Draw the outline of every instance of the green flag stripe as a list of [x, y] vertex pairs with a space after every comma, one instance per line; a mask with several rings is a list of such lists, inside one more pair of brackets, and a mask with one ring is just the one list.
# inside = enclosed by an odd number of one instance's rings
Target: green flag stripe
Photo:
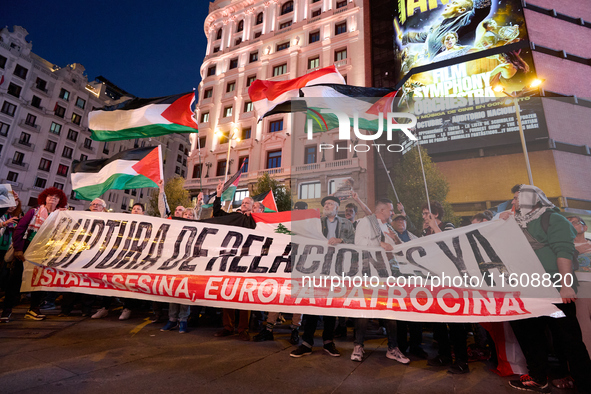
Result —
[[77, 189], [75, 189], [77, 198], [84, 200], [92, 200], [99, 197], [108, 190], [113, 189], [119, 190], [149, 187], [158, 187], [156, 183], [143, 175], [113, 174], [103, 183], [91, 186], [87, 186]]
[[113, 141], [140, 138], [154, 137], [174, 133], [197, 133], [198, 129], [176, 124], [154, 124], [150, 125], [118, 130], [92, 130], [92, 139], [99, 141]]

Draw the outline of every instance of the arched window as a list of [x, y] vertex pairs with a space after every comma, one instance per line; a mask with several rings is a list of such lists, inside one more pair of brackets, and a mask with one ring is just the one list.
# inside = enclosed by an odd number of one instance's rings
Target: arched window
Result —
[[256, 21], [256, 25], [262, 24], [263, 22], [263, 12], [260, 12], [257, 16]]
[[223, 32], [221, 27], [219, 30], [218, 28], [216, 39], [217, 40], [222, 38], [222, 34]]
[[244, 27], [244, 20], [240, 20], [240, 21], [237, 26], [237, 30], [235, 31], [239, 32], [243, 31]]
[[282, 5], [281, 11], [281, 15], [283, 15], [293, 11], [293, 1], [288, 1]]

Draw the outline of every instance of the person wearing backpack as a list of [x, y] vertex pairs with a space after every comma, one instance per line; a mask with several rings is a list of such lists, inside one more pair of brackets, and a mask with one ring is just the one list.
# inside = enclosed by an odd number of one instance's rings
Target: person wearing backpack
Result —
[[[555, 318], [545, 316], [512, 321], [511, 325], [527, 361], [529, 373], [509, 382], [512, 387], [523, 390], [546, 393], [552, 392], [548, 381], [548, 352], [545, 331], [548, 326], [559, 335], [554, 337], [556, 346], [563, 347], [575, 383], [579, 392], [591, 392], [591, 360], [582, 339], [581, 330], [577, 320], [575, 302], [578, 283], [574, 274], [572, 262], [575, 250], [574, 241], [576, 232], [570, 222], [558, 213], [559, 209], [547, 198], [543, 191], [533, 185], [515, 185], [511, 191], [514, 195], [513, 204], [516, 222], [521, 228], [545, 270], [552, 278], [560, 276], [560, 296], [563, 302], [555, 305], [564, 313], [565, 317]], [[506, 220], [512, 215], [508, 212], [502, 212], [500, 218]]]

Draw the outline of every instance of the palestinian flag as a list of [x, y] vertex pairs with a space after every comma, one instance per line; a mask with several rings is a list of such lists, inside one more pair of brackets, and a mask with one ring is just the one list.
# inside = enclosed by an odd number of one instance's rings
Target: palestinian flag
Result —
[[[232, 201], [234, 197], [236, 191], [242, 174], [242, 165], [237, 172], [230, 178], [226, 182], [223, 187], [223, 190], [221, 198], [221, 202], [228, 201]], [[204, 202], [207, 201], [207, 204], [202, 205], [203, 208], [209, 208], [213, 206], [213, 199], [215, 199], [217, 192], [204, 197]]]
[[145, 147], [121, 152], [110, 158], [85, 161], [74, 161], [71, 176], [72, 188], [76, 193], [77, 199], [92, 200], [100, 196], [106, 191], [112, 189], [120, 190], [150, 187], [158, 187], [158, 183], [163, 177], [162, 154], [160, 145], [156, 147]]
[[255, 80], [248, 90], [249, 96], [253, 103], [260, 120], [271, 110], [276, 106], [287, 101], [291, 98], [299, 96], [299, 89], [308, 86], [320, 84], [345, 84], [345, 80], [334, 65], [333, 65], [291, 80], [279, 81]]
[[278, 212], [278, 210], [272, 189], [269, 191], [252, 197], [255, 202], [261, 202], [265, 207], [264, 213], [274, 212]]
[[116, 106], [107, 107], [89, 113], [89, 128], [92, 132], [92, 139], [102, 141], [109, 141], [153, 137], [174, 133], [190, 133], [197, 132], [197, 125], [191, 108], [196, 96], [191, 92], [165, 97], [145, 99], [135, 98], [122, 103]]

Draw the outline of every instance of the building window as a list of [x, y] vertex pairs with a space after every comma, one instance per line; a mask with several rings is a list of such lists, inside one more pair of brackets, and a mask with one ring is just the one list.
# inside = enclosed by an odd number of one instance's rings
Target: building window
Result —
[[319, 67], [319, 57], [315, 57], [315, 58], [308, 59], [308, 69], [311, 69]]
[[50, 171], [52, 161], [48, 160], [44, 158], [41, 158], [38, 169], [42, 171], [46, 171], [46, 172]]
[[5, 69], [6, 64], [7, 60], [7, 58], [5, 57], [0, 55], [0, 68]]
[[216, 176], [224, 176], [226, 173], [226, 160], [221, 160], [219, 161], [218, 161], [216, 169]]
[[338, 61], [343, 60], [347, 58], [347, 49], [343, 49], [335, 51], [335, 61]]
[[92, 149], [92, 140], [88, 138], [85, 138], [84, 144], [84, 148], [88, 149]]
[[282, 131], [283, 129], [283, 119], [279, 119], [281, 120], [271, 121], [269, 124], [269, 132], [273, 132]]
[[244, 28], [244, 20], [240, 20], [237, 26], [237, 28], [236, 32], [242, 32]]
[[31, 135], [27, 133], [23, 132], [22, 132], [20, 137], [19, 139], [19, 143], [27, 146], [31, 146], [30, 139]]
[[14, 105], [6, 101], [3, 104], [1, 111], [3, 113], [10, 116], [14, 116], [15, 111], [16, 109], [16, 105]]
[[110, 152], [108, 145], [108, 142], [105, 142], [103, 146], [103, 153], [105, 154], [109, 154]]
[[303, 200], [308, 199], [316, 199], [321, 197], [321, 182], [314, 182], [312, 183], [304, 183], [299, 185], [299, 199]]
[[239, 170], [241, 167], [242, 171], [240, 172], [244, 173], [248, 173], [249, 158], [248, 156], [244, 157], [240, 157], [239, 160], [238, 166]]
[[338, 9], [346, 6], [347, 5], [347, 1], [345, 0], [341, 0], [343, 1], [337, 1], [336, 5], [336, 9]]
[[236, 39], [234, 43], [235, 46], [237, 46], [241, 44], [242, 42], [242, 38], [240, 37]]
[[202, 164], [195, 164], [193, 168], [192, 178], [200, 178], [202, 174], [201, 172], [202, 170]]
[[36, 87], [37, 89], [42, 91], [47, 92], [47, 82], [44, 80], [38, 77], [36, 80]]
[[59, 98], [65, 100], [65, 101], [69, 101], [70, 93], [69, 91], [63, 88], [60, 91]]
[[242, 129], [242, 133], [241, 138], [243, 140], [250, 139], [251, 137], [251, 128], [250, 127]]
[[0, 135], [3, 136], [7, 136], [9, 129], [10, 126], [7, 124], [0, 122]]
[[200, 139], [199, 137], [198, 144], [198, 148], [205, 148], [206, 144], [206, 137], [201, 137]]
[[345, 20], [344, 22], [343, 22], [336, 24], [335, 25], [335, 35], [340, 35], [338, 34], [346, 33], [347, 28], [347, 24]]
[[57, 188], [61, 190], [63, 190], [64, 186], [64, 184], [62, 183], [55, 182], [53, 186], [53, 187]]
[[256, 75], [252, 75], [254, 76], [249, 76], [247, 79], [246, 86], [249, 87], [251, 86], [253, 82], [257, 79]]
[[81, 162], [86, 161], [88, 160], [88, 156], [84, 154], [81, 154], [80, 156], [80, 160]]
[[293, 7], [294, 5], [293, 1], [289, 1], [285, 3], [284, 3], [281, 8], [281, 14], [279, 15], [284, 15], [293, 11]]
[[244, 113], [247, 113], [252, 111], [253, 109], [253, 103], [249, 101], [244, 103]]
[[291, 20], [280, 24], [279, 26], [279, 30], [286, 28], [292, 25], [292, 21]]
[[75, 113], [73, 113], [72, 116], [72, 122], [77, 125], [80, 125], [82, 116]]
[[201, 123], [208, 122], [209, 120], [209, 112], [208, 112], [201, 114]]
[[223, 111], [223, 117], [228, 117], [232, 116], [232, 106], [228, 106], [230, 107], [225, 107]]
[[250, 63], [258, 61], [258, 52], [254, 52], [250, 53], [249, 61]]
[[213, 53], [216, 53], [220, 51], [220, 47], [218, 46], [217, 46], [213, 48]]
[[218, 29], [216, 37], [216, 40], [218, 40], [222, 38], [223, 31], [221, 27], [220, 29]]
[[268, 152], [267, 157], [267, 169], [278, 168], [282, 167], [281, 166], [281, 159], [282, 153], [283, 152], [281, 150], [273, 151]]
[[17, 182], [19, 174], [15, 172], [9, 171], [7, 176], [7, 180], [11, 182]]
[[284, 65], [275, 66], [273, 69], [273, 75], [274, 77], [277, 76], [287, 73], [287, 64], [282, 64]]
[[24, 153], [17, 151], [15, 151], [12, 161], [13, 164], [22, 165], [24, 160]]
[[311, 18], [318, 17], [316, 16], [320, 16], [321, 12], [321, 9], [319, 8], [317, 9], [312, 11], [311, 16]]
[[37, 97], [38, 96], [33, 96], [31, 102], [32, 107], [41, 108], [41, 98]]
[[56, 148], [57, 144], [57, 143], [51, 140], [47, 140], [46, 145], [44, 150], [53, 153], [55, 153]]
[[229, 65], [229, 69], [233, 69], [238, 67], [238, 58], [233, 58], [235, 59], [231, 59]]
[[178, 154], [180, 155], [177, 155], [177, 162], [182, 163], [183, 157], [182, 159], [182, 155]]
[[25, 121], [25, 124], [35, 127], [36, 123], [36, 116], [31, 114], [28, 114]]
[[83, 98], [78, 97], [76, 101], [76, 106], [79, 108], [83, 109], [85, 108], [86, 100], [82, 99]]
[[254, 38], [254, 39], [258, 38], [262, 35], [262, 31], [257, 31], [256, 33], [255, 31]]
[[241, 190], [236, 190], [234, 197], [234, 202], [241, 202], [244, 198], [249, 197], [249, 190], [247, 189], [243, 189]]
[[259, 12], [261, 13], [257, 14], [255, 25], [258, 25], [263, 23], [263, 21], [264, 17], [263, 12]]
[[51, 125], [49, 131], [54, 134], [59, 135], [61, 132], [62, 125], [58, 124], [54, 122], [53, 121]]
[[347, 156], [348, 150], [347, 151], [348, 142], [346, 141], [337, 141], [336, 146], [336, 148], [334, 156], [334, 160], [343, 160], [347, 159], [348, 154]]
[[66, 109], [65, 108], [60, 106], [56, 104], [55, 109], [55, 115], [61, 118], [64, 118]]
[[228, 82], [226, 88], [226, 93], [227, 93], [231, 92], [235, 90], [235, 81], [231, 81], [233, 82]]
[[43, 178], [37, 177], [35, 183], [35, 187], [43, 189], [45, 189], [47, 181], [47, 180]]
[[283, 44], [278, 44], [277, 47], [276, 51], [278, 52], [286, 49], [289, 48], [290, 44], [289, 40], [288, 42], [282, 43]]
[[64, 157], [70, 159], [72, 158], [73, 153], [73, 149], [69, 147], [65, 146], [62, 153], [62, 157]]
[[67, 135], [67, 139], [75, 142], [76, 140], [77, 142], [78, 133], [77, 131], [70, 129], [69, 130]]
[[211, 98], [213, 95], [213, 88], [209, 88], [204, 91], [204, 95], [203, 97], [204, 99]]
[[57, 175], [61, 176], [66, 177], [68, 173], [69, 167], [65, 165], [61, 164], [58, 166]]
[[216, 72], [216, 66], [214, 65], [209, 67], [207, 72], [207, 76], [214, 76]]
[[312, 164], [316, 163], [317, 159], [317, 150], [316, 145], [312, 145], [314, 146], [309, 146], [305, 147], [304, 158], [304, 164]]
[[17, 64], [15, 68], [14, 75], [22, 79], [26, 79], [26, 78], [28, 71], [29, 70]]
[[12, 83], [10, 83], [8, 87], [7, 93], [17, 98], [19, 98], [22, 90], [22, 87]]
[[316, 32], [311, 32], [309, 35], [309, 43], [311, 44], [320, 40], [320, 32], [318, 31], [314, 31]]

